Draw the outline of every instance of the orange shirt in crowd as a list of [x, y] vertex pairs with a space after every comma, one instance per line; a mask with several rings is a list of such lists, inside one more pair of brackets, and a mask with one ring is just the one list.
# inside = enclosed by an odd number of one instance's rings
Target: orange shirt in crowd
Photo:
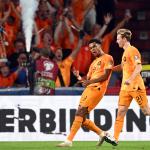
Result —
[[113, 37], [111, 33], [109, 33], [105, 35], [102, 39], [102, 43], [101, 47], [102, 45], [102, 50], [106, 53], [108, 54], [109, 52], [111, 43], [113, 39]]
[[[58, 63], [59, 68], [62, 75], [65, 86], [66, 87], [68, 87], [70, 84], [70, 74], [71, 66], [73, 62], [73, 58], [69, 56], [70, 57], [68, 57], [64, 60], [62, 62]], [[56, 87], [61, 87], [60, 81], [58, 77], [57, 76], [56, 83]]]
[[5, 31], [7, 35], [10, 35], [5, 37], [5, 38], [8, 43], [8, 45], [6, 45], [7, 52], [6, 50], [7, 53], [7, 56], [9, 56], [14, 52], [13, 48], [14, 46], [14, 42], [16, 38], [17, 32], [17, 28], [14, 24], [14, 26], [12, 25], [8, 25], [6, 22], [5, 27]]
[[[89, 80], [99, 78], [100, 76], [104, 74], [106, 68], [107, 69], [112, 69], [113, 67], [113, 62], [114, 64], [112, 56], [108, 55], [109, 54], [105, 54], [95, 59], [92, 63], [89, 69], [89, 71], [87, 75], [87, 79], [91, 79]], [[106, 81], [105, 79], [105, 81], [91, 84], [88, 86], [93, 86], [91, 87], [95, 86], [100, 87], [101, 90], [106, 91], [107, 86], [111, 75], [111, 73], [109, 77]]]
[[57, 44], [57, 46], [62, 48], [65, 49], [73, 49], [73, 43], [70, 42], [69, 35], [68, 31], [64, 28], [62, 28], [62, 32], [60, 33], [58, 39], [59, 37]]
[[144, 83], [142, 78], [140, 74], [136, 76], [136, 78], [132, 81], [130, 85], [128, 85], [124, 84], [126, 80], [128, 80], [131, 75], [135, 69], [135, 68], [137, 64], [141, 64], [141, 56], [138, 50], [133, 46], [129, 46], [124, 52], [122, 58], [123, 75], [122, 86], [121, 85], [121, 90], [130, 91], [136, 91], [139, 87], [142, 91], [142, 89], [145, 89]]
[[79, 0], [73, 0], [72, 3], [72, 8], [74, 16], [74, 17], [76, 21], [79, 25], [82, 25], [82, 23], [84, 19], [84, 13], [88, 6], [91, 1], [92, 0], [81, 0], [83, 1]]
[[15, 41], [18, 29], [16, 25], [17, 24], [11, 25], [10, 25], [6, 23], [5, 26], [5, 30], [8, 36], [7, 37], [8, 42], [13, 43], [11, 42]]
[[[60, 32], [58, 37], [57, 46], [62, 48], [65, 49], [73, 49], [77, 46], [78, 40], [74, 34], [75, 33], [72, 33], [74, 37], [74, 40], [71, 44], [70, 40], [69, 31], [67, 29], [66, 24], [63, 23], [62, 25], [61, 32]], [[68, 22], [66, 22], [69, 27], [73, 24], [68, 20], [66, 21]]]
[[78, 69], [80, 73], [84, 75], [86, 75], [88, 71], [90, 65], [92, 61], [92, 55], [88, 47], [89, 46], [85, 46], [81, 47], [81, 48], [76, 57], [73, 63], [73, 65], [77, 71]]
[[50, 26], [52, 26], [52, 20], [50, 19], [41, 20], [41, 19], [37, 17], [36, 19], [35, 19], [38, 30], [40, 30], [44, 28], [46, 29], [47, 28]]
[[[21, 20], [20, 19], [13, 10], [12, 7], [10, 13], [9, 17], [10, 16], [14, 18], [14, 23], [10, 25], [7, 21], [4, 23], [4, 31], [6, 32], [5, 39], [5, 41], [9, 44], [5, 45], [5, 46], [7, 50], [6, 52], [8, 57], [9, 56], [14, 52], [13, 50], [14, 42], [16, 39], [17, 34], [19, 29]], [[17, 10], [20, 15], [21, 12], [19, 11], [22, 11], [17, 9], [21, 8], [18, 6], [16, 8]], [[10, 4], [6, 7], [11, 7], [11, 6]]]
[[18, 74], [15, 72], [11, 74], [7, 77], [2, 77], [4, 76], [0, 75], [0, 88], [12, 87], [13, 86]]

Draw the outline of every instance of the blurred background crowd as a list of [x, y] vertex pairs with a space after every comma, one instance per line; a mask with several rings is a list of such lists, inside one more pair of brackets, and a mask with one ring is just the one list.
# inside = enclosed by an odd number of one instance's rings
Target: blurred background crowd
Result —
[[[143, 71], [142, 73], [147, 89], [150, 89], [150, 52], [149, 50], [150, 46], [149, 42], [150, 38], [150, 6], [147, 0], [131, 0], [128, 2], [125, 0], [39, 0], [39, 4], [34, 21], [34, 27], [31, 46], [31, 53], [26, 53], [25, 39], [22, 26], [21, 13], [21, 7], [18, 0], [0, 0], [0, 88], [2, 89], [14, 87], [18, 88], [25, 87], [30, 87], [31, 94], [38, 94], [39, 88], [37, 87], [43, 85], [52, 88], [81, 86], [77, 83], [77, 79], [73, 72], [77, 69], [82, 77], [86, 76], [89, 67], [93, 59], [88, 47], [88, 41], [92, 38], [98, 38], [102, 43], [102, 48], [106, 54], [107, 53], [113, 56], [115, 65], [120, 64], [123, 50], [118, 47], [116, 43], [116, 31], [120, 28], [129, 28], [133, 33], [132, 43], [138, 48], [142, 55]], [[122, 75], [121, 73], [113, 72], [109, 85], [108, 92], [111, 93], [120, 87]], [[50, 62], [45, 64], [47, 70], [54, 66], [53, 77], [50, 79], [51, 74], [46, 73], [40, 74], [40, 65], [42, 60]], [[41, 76], [46, 77], [46, 80], [38, 77]], [[38, 81], [36, 88], [34, 83]]]

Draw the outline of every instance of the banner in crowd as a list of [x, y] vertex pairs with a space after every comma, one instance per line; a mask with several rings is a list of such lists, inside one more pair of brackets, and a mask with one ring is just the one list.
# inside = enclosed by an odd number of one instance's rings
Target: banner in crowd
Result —
[[[74, 118], [75, 112], [79, 102], [80, 96], [1, 96], [0, 99], [0, 141], [62, 141], [66, 139], [66, 135], [69, 133], [71, 124], [72, 124]], [[150, 140], [150, 118], [143, 115], [139, 108], [138, 104], [133, 100], [127, 114], [125, 118], [124, 125], [120, 138], [122, 140]], [[118, 100], [118, 96], [105, 96], [94, 110], [87, 117], [94, 121], [97, 125], [103, 129], [103, 130], [108, 131], [113, 135], [114, 124], [116, 116], [117, 110]], [[98, 140], [98, 136], [94, 133], [82, 127], [77, 134], [74, 140], [89, 141], [94, 141]]]

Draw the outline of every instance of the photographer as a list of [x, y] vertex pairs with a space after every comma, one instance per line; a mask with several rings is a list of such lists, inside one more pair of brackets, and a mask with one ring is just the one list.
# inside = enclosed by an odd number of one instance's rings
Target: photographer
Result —
[[33, 95], [34, 93], [35, 80], [34, 75], [36, 71], [36, 59], [37, 61], [40, 57], [40, 49], [38, 48], [32, 48], [32, 50], [29, 56], [29, 60], [28, 71], [28, 75], [29, 87], [30, 89], [29, 94]]
[[18, 64], [16, 67], [12, 68], [12, 71], [16, 71], [18, 68], [22, 67], [22, 70], [19, 72], [15, 82], [15, 86], [18, 87], [27, 87], [28, 85], [27, 80], [28, 76], [27, 63], [28, 60], [27, 55], [25, 52], [22, 52], [18, 54], [17, 62]]

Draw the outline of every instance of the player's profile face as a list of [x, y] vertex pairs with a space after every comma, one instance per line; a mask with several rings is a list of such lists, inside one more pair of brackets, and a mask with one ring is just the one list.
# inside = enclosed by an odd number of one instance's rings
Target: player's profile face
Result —
[[121, 35], [122, 34], [118, 34], [117, 36], [117, 40], [116, 41], [118, 44], [121, 49], [124, 45], [123, 39]]

